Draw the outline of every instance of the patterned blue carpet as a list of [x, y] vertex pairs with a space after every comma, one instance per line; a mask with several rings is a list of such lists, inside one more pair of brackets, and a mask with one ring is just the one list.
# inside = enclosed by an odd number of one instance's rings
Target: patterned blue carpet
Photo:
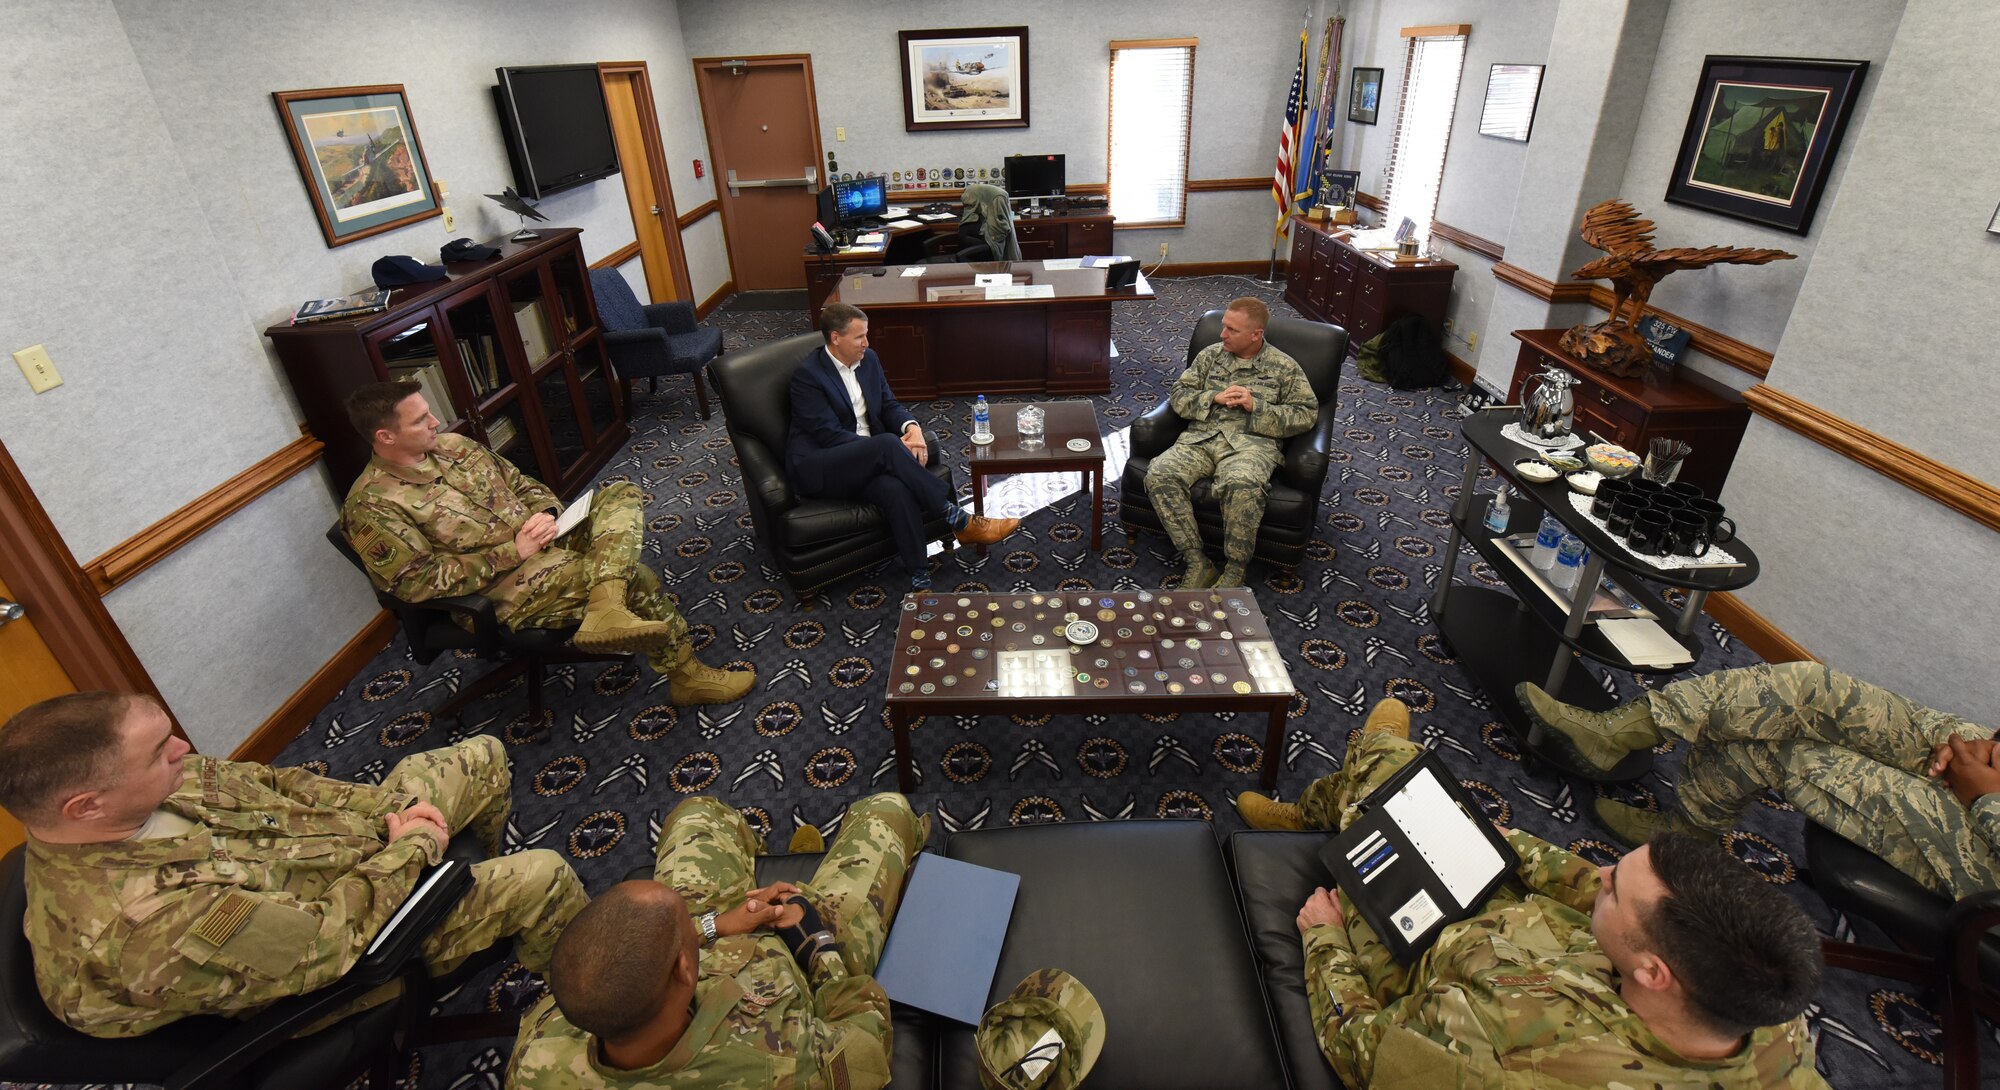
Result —
[[[708, 661], [757, 663], [762, 683], [747, 701], [728, 707], [679, 711], [665, 702], [664, 684], [641, 666], [564, 667], [550, 685], [551, 729], [526, 722], [520, 688], [485, 699], [456, 724], [429, 713], [485, 667], [449, 657], [418, 667], [398, 639], [329, 704], [280, 759], [342, 778], [377, 780], [401, 756], [482, 730], [508, 739], [515, 766], [515, 809], [506, 844], [561, 850], [594, 891], [650, 860], [659, 821], [684, 796], [709, 792], [738, 807], [779, 846], [803, 822], [832, 830], [845, 805], [896, 780], [881, 708], [903, 574], [886, 568], [837, 584], [805, 602], [785, 587], [755, 543], [722, 416], [700, 421], [683, 379], [634, 405], [635, 439], [602, 478], [635, 480], [649, 496], [649, 559], [678, 598]], [[1399, 392], [1357, 380], [1350, 369], [1340, 389], [1340, 422], [1319, 537], [1296, 573], [1253, 568], [1252, 581], [1301, 693], [1281, 752], [1262, 752], [1262, 725], [1220, 714], [932, 718], [912, 734], [922, 781], [912, 800], [948, 831], [1017, 823], [1163, 816], [1212, 821], [1223, 834], [1241, 827], [1231, 800], [1275, 760], [1284, 797], [1337, 766], [1352, 732], [1375, 699], [1397, 695], [1414, 709], [1414, 738], [1439, 749], [1495, 817], [1605, 862], [1619, 852], [1590, 816], [1591, 787], [1522, 765], [1514, 736], [1453, 658], [1424, 605], [1452, 560], [1442, 555], [1465, 450], [1457, 425], [1462, 390]], [[983, 558], [963, 549], [937, 569], [937, 587], [982, 591], [1159, 588], [1174, 569], [1166, 541], [1117, 533], [1115, 479], [1108, 483], [1105, 549], [1090, 552], [1088, 500], [1072, 496], [1029, 515], [1021, 533]], [[1934, 1086], [1937, 1019], [1923, 1001], [1881, 980], [1833, 972], [1813, 1013], [1823, 1072], [1841, 1089]], [[1158, 401], [1181, 367], [1187, 336], [1202, 312], [1240, 294], [1258, 294], [1289, 315], [1275, 291], [1238, 276], [1157, 282], [1158, 302], [1117, 311], [1114, 392], [1096, 400], [1101, 427], [1113, 433]], [[1826, 930], [1845, 929], [1800, 879], [1799, 818], [1775, 800], [1749, 814], [1727, 847], [1798, 898]], [[431, 1048], [414, 1059], [413, 1085], [440, 1090], [498, 1086], [506, 1041]], [[804, 313], [724, 306], [711, 317], [733, 347], [808, 330]], [[540, 982], [515, 964], [465, 989], [448, 1007], [524, 1008], [540, 994]], [[969, 405], [949, 400], [911, 406], [963, 464]], [[1702, 672], [1757, 661], [1722, 627], [1706, 622]], [[1644, 802], [1670, 801], [1671, 754], [1658, 772], [1618, 796]], [[1629, 697], [1640, 691], [1630, 674], [1598, 675], [1606, 689]], [[1497, 576], [1471, 556], [1457, 578], [1499, 585]], [[2000, 1072], [2000, 1050], [1989, 1049], [1988, 1072]]]

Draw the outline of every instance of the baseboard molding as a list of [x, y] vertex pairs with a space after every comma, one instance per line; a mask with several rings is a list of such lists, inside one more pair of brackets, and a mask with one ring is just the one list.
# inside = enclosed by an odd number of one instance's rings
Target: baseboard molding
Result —
[[323, 707], [378, 653], [392, 640], [396, 630], [396, 619], [388, 611], [379, 611], [366, 625], [282, 705], [275, 711], [232, 752], [230, 759], [268, 764], [299, 736]]
[[1767, 662], [1821, 661], [1735, 595], [1729, 592], [1717, 592], [1708, 596], [1703, 609]]
[[1469, 362], [1447, 351], [1446, 356], [1452, 375], [1463, 385], [1469, 388], [1476, 387], [1477, 368], [1475, 364]]
[[608, 268], [615, 268], [639, 256], [641, 251], [640, 244], [635, 241], [590, 264], [589, 268], [593, 270]]
[[696, 306], [695, 311], [697, 321], [704, 319], [709, 314], [724, 300], [736, 291], [733, 280], [725, 282], [711, 295]]
[[[1272, 266], [1269, 259], [1262, 260], [1183, 263], [1166, 264], [1149, 274], [1149, 278], [1182, 278], [1215, 275], [1249, 275], [1261, 277]], [[1287, 260], [1281, 259], [1276, 262], [1276, 275], [1281, 278], [1286, 274]]]

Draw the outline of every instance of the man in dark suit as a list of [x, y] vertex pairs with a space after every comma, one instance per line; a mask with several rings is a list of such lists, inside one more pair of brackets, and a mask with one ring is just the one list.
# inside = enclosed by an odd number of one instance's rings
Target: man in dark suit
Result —
[[919, 424], [893, 396], [877, 355], [869, 348], [867, 316], [857, 307], [837, 302], [824, 307], [820, 321], [825, 347], [810, 354], [796, 369], [789, 390], [791, 413], [788, 466], [791, 481], [804, 496], [865, 500], [879, 508], [888, 520], [901, 560], [917, 589], [930, 587], [924, 527], [925, 519], [942, 515], [962, 544], [986, 545], [1002, 540], [1017, 528], [1020, 520], [974, 517], [960, 507], [949, 486], [925, 467], [929, 450]]

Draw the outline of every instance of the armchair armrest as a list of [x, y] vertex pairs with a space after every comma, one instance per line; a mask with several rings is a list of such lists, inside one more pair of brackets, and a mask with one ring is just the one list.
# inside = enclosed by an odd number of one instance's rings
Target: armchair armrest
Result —
[[1286, 484], [1310, 495], [1317, 495], [1327, 476], [1334, 421], [1332, 411], [1323, 411], [1313, 427], [1286, 440], [1284, 446], [1284, 458], [1278, 470], [1279, 476]]
[[427, 872], [422, 882], [357, 963], [339, 981], [310, 993], [283, 999], [224, 1034], [216, 1046], [178, 1069], [165, 1081], [166, 1090], [192, 1090], [229, 1085], [235, 1075], [267, 1053], [291, 1040], [296, 1031], [334, 1012], [403, 972], [407, 964], [420, 953], [421, 942], [474, 885], [470, 866], [463, 861], [449, 859]]
[[783, 467], [762, 442], [748, 435], [738, 434], [734, 438], [745, 486], [757, 490], [767, 510], [775, 514], [790, 510], [797, 503]]
[[698, 328], [692, 303], [683, 300], [642, 305], [642, 311], [648, 324], [659, 328], [669, 333], [680, 334], [693, 332]]
[[1170, 447], [1186, 427], [1187, 422], [1174, 411], [1168, 401], [1164, 400], [1134, 421], [1131, 427], [1131, 455], [1141, 457], [1155, 457]]
[[2000, 927], [2000, 890], [1988, 890], [1961, 898], [1951, 906], [1946, 919], [1947, 934], [1954, 948], [1944, 954], [1967, 984], [1979, 983], [1981, 961], [1979, 948], [1992, 930]]

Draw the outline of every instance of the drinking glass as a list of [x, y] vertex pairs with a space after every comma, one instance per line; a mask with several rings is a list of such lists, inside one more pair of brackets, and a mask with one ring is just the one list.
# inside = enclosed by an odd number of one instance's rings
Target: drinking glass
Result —
[[1045, 411], [1038, 406], [1029, 405], [1020, 409], [1017, 414], [1017, 428], [1021, 448], [1031, 450], [1043, 448], [1044, 442]]

